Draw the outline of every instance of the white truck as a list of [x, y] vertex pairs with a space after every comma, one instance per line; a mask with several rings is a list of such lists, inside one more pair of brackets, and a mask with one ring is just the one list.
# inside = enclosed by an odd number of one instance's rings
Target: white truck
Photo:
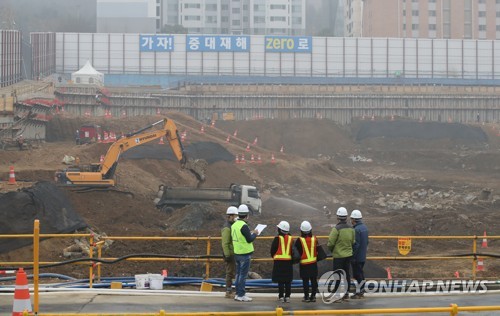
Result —
[[206, 203], [214, 201], [223, 202], [229, 205], [238, 206], [242, 204], [246, 204], [252, 214], [261, 214], [262, 203], [259, 191], [255, 186], [234, 184], [230, 184], [229, 188], [201, 188], [179, 187], [169, 187], [160, 185], [157, 197], [154, 201], [157, 208], [164, 212], [170, 213], [176, 208], [195, 203]]

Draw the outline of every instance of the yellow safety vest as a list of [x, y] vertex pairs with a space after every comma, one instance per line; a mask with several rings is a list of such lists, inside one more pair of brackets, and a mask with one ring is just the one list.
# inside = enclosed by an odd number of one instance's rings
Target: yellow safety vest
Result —
[[[302, 246], [303, 250], [301, 258], [300, 263], [301, 264], [305, 265], [310, 264], [317, 262], [316, 240], [316, 238], [315, 237], [307, 238], [308, 239], [307, 241], [306, 238], [300, 237], [300, 239]], [[308, 245], [308, 241], [309, 239], [310, 245]]]
[[248, 254], [253, 252], [254, 250], [253, 243], [249, 243], [247, 242], [245, 236], [241, 233], [241, 229], [244, 225], [248, 225], [242, 220], [237, 220], [231, 227], [231, 234], [233, 245], [234, 253], [237, 255]]
[[273, 257], [274, 260], [290, 260], [292, 259], [291, 250], [291, 246], [292, 238], [290, 235], [280, 236], [282, 235], [278, 236], [279, 240], [279, 244], [278, 249], [274, 256]]

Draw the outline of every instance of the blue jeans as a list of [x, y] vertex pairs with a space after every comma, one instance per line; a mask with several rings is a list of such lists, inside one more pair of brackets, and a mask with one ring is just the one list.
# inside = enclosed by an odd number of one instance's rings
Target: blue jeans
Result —
[[235, 255], [236, 267], [236, 276], [235, 280], [236, 296], [240, 297], [245, 296], [245, 290], [246, 280], [249, 270], [251, 259], [251, 255], [249, 254], [247, 255]]

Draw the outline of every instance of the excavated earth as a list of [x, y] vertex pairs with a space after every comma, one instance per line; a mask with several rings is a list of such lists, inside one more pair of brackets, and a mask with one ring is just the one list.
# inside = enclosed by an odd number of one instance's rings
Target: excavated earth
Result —
[[[328, 235], [335, 222], [335, 216], [329, 217], [323, 212], [323, 205], [333, 212], [340, 206], [361, 210], [372, 235], [382, 236], [415, 235], [461, 236], [466, 235], [500, 235], [500, 128], [499, 124], [473, 125], [406, 121], [357, 121], [348, 126], [340, 126], [328, 120], [283, 120], [217, 121], [214, 127], [205, 126], [203, 135], [200, 131], [202, 123], [180, 113], [169, 113], [168, 117], [175, 121], [180, 132], [186, 132], [185, 147], [192, 158], [205, 158], [209, 163], [206, 180], [201, 187], [227, 187], [232, 183], [257, 185], [264, 201], [262, 215], [251, 218], [251, 226], [260, 223], [269, 225], [262, 235], [271, 236], [275, 234], [275, 225], [282, 220], [289, 221], [296, 236], [301, 221], [310, 220], [317, 235]], [[155, 141], [151, 145], [136, 147], [121, 157], [117, 171], [118, 189], [134, 195], [113, 191], [80, 193], [64, 188], [74, 207], [94, 233], [112, 236], [219, 236], [224, 217], [225, 206], [218, 203], [193, 205], [167, 214], [156, 209], [153, 203], [159, 185], [180, 186], [197, 186], [197, 179], [174, 160], [168, 145], [160, 145]], [[38, 180], [52, 181], [54, 172], [65, 167], [61, 162], [65, 155], [78, 157], [82, 163], [98, 162], [100, 155], [105, 154], [109, 144], [74, 145], [73, 133], [83, 123], [95, 123], [118, 134], [135, 130], [161, 119], [161, 117], [138, 117], [122, 119], [56, 117], [50, 122], [47, 134], [48, 140], [31, 151], [0, 151], [1, 192], [29, 186]], [[385, 277], [385, 267], [391, 267], [392, 277], [433, 278], [451, 278], [456, 270], [464, 277], [470, 276], [471, 261], [460, 260], [422, 261], [370, 261], [368, 276]], [[174, 255], [206, 255], [206, 242], [193, 240], [169, 241], [123, 241], [117, 240], [104, 250], [103, 257], [113, 258], [130, 254], [151, 253]], [[142, 261], [103, 265], [103, 274], [117, 276], [160, 271], [168, 268], [169, 275], [202, 276], [205, 272], [204, 263], [182, 263], [175, 261], [150, 262]], [[472, 250], [472, 240], [413, 240], [411, 255], [468, 255]], [[44, 239], [41, 248], [41, 261], [67, 261], [62, 250], [75, 243], [74, 239]], [[371, 239], [368, 256], [398, 256], [396, 239]], [[32, 261], [32, 247], [25, 247], [0, 255], [0, 261]], [[67, 265], [42, 271], [62, 273], [81, 278], [88, 277], [88, 270], [79, 265]], [[498, 277], [500, 267], [496, 259], [487, 259], [481, 277]], [[255, 257], [269, 257], [270, 240], [257, 240]], [[252, 270], [264, 276], [270, 276], [271, 263], [254, 263]], [[9, 165], [14, 165], [19, 185], [14, 187], [7, 184]], [[500, 242], [489, 239], [488, 249], [477, 248], [481, 252], [499, 254]], [[222, 265], [215, 263], [211, 269], [211, 276], [223, 277]], [[222, 254], [218, 242], [212, 241], [211, 254]], [[246, 164], [236, 164], [233, 157], [245, 155]], [[322, 270], [328, 270], [331, 263], [322, 263]], [[250, 163], [252, 153], [256, 162]]]

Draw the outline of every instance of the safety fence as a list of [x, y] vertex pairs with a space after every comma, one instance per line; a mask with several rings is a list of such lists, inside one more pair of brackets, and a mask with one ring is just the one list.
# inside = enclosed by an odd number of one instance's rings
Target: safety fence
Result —
[[[183, 313], [175, 312], [171, 313], [164, 310], [153, 313], [38, 313], [37, 316], [206, 316], [204, 315], [221, 316], [282, 316], [321, 315], [365, 315], [370, 314], [374, 315], [387, 314], [396, 314], [400, 315], [407, 314], [434, 313], [447, 313], [451, 316], [459, 315], [460, 312], [479, 312], [500, 311], [500, 306], [460, 306], [451, 303], [449, 307], [406, 308], [391, 308], [369, 309], [330, 310], [303, 310], [285, 311], [282, 307], [278, 307], [273, 311], [230, 312], [199, 312]], [[22, 316], [29, 316], [29, 312], [25, 312]]]
[[[34, 310], [38, 312], [39, 269], [65, 264], [82, 264], [89, 269], [89, 287], [92, 288], [94, 280], [100, 281], [102, 270], [102, 263], [112, 263], [120, 260], [133, 261], [150, 261], [201, 262], [205, 263], [205, 278], [210, 278], [210, 271], [212, 263], [221, 263], [222, 256], [212, 254], [212, 245], [214, 241], [220, 243], [220, 237], [166, 237], [152, 236], [148, 237], [116, 236], [101, 237], [101, 241], [95, 242], [94, 234], [41, 234], [39, 221], [35, 220], [33, 234], [20, 234], [0, 235], [0, 239], [9, 238], [33, 238], [33, 261], [12, 261], [0, 262], [0, 269], [9, 269], [20, 266], [32, 266], [33, 272], [34, 294]], [[129, 242], [138, 241], [198, 241], [206, 243], [206, 254], [199, 256], [177, 256], [173, 257], [150, 254], [146, 256], [127, 256], [120, 258], [102, 258], [102, 246], [106, 240], [124, 240]], [[486, 236], [370, 236], [370, 240], [397, 240], [401, 253], [408, 254], [412, 239], [433, 240], [468, 240], [472, 242], [471, 253], [462, 255], [434, 256], [425, 255], [417, 256], [369, 256], [366, 260], [409, 260], [413, 261], [432, 260], [471, 260], [471, 276], [475, 281], [478, 260], [497, 256], [490, 254], [480, 254], [477, 250], [477, 241]], [[40, 239], [53, 238], [82, 238], [88, 238], [89, 246], [89, 256], [80, 260], [71, 260], [63, 262], [50, 262], [40, 261]], [[439, 312], [452, 311], [448, 308], [443, 308], [439, 310], [428, 309], [428, 312]], [[272, 258], [254, 258], [253, 261], [272, 261]], [[301, 314], [294, 310], [294, 315], [312, 315], [308, 310]], [[322, 311], [314, 311], [313, 315], [329, 314]], [[266, 237], [262, 236], [258, 240], [269, 240], [275, 237]], [[500, 239], [500, 236], [488, 236], [487, 239]], [[270, 312], [262, 315], [275, 315], [277, 312]], [[349, 314], [355, 314], [353, 310], [349, 310]], [[321, 240], [329, 237], [319, 236]], [[334, 314], [343, 314], [336, 310]], [[394, 310], [396, 314], [403, 312]], [[392, 313], [388, 310], [382, 313]], [[228, 315], [237, 315], [233, 313]], [[366, 314], [366, 310], [362, 312]]]

